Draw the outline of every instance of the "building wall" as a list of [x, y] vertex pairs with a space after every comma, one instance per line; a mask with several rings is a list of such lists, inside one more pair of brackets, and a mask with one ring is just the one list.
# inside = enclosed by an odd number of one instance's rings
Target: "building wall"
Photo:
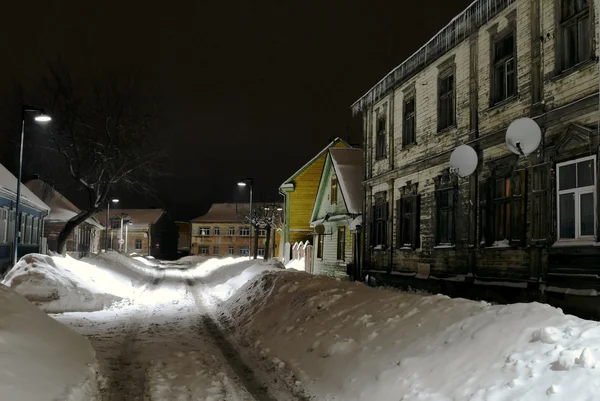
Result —
[[[91, 252], [97, 252], [98, 248], [97, 248], [102, 231], [87, 223], [83, 223], [73, 231], [67, 240], [66, 247], [66, 252], [77, 252], [83, 254], [88, 254]], [[58, 237], [65, 225], [65, 222], [51, 221], [46, 221], [44, 227], [44, 236], [47, 237], [48, 243], [48, 248], [50, 251], [57, 252]]]
[[[579, 274], [600, 271], [591, 261], [600, 249], [584, 241], [572, 242], [565, 248], [556, 238], [557, 201], [555, 169], [557, 163], [589, 155], [597, 156], [598, 90], [599, 83], [597, 58], [562, 73], [557, 67], [557, 41], [561, 34], [557, 30], [557, 0], [518, 0], [440, 58], [381, 97], [363, 112], [367, 169], [365, 225], [373, 225], [372, 207], [378, 194], [385, 193], [388, 201], [387, 246], [376, 250], [366, 229], [365, 269], [441, 279], [505, 280], [541, 284], [600, 287], [600, 282], [565, 279], [565, 274], [575, 268]], [[486, 243], [484, 210], [496, 210], [483, 204], [489, 190], [488, 183], [506, 174], [519, 174], [522, 169], [524, 176], [524, 210], [520, 217], [525, 225], [522, 241]], [[456, 196], [454, 206], [454, 245], [438, 247], [436, 235], [438, 203], [436, 199], [436, 182], [448, 172], [451, 150], [466, 142], [477, 151], [479, 163], [476, 172], [468, 178], [455, 178]], [[491, 104], [491, 81], [493, 36], [513, 28], [516, 36], [516, 96], [498, 104]], [[399, 249], [397, 236], [399, 227], [397, 203], [406, 187], [416, 183], [420, 197], [419, 242], [417, 249]], [[542, 129], [542, 145], [529, 157], [517, 157], [505, 145], [505, 135], [508, 125], [519, 117], [533, 117]], [[438, 73], [449, 65], [454, 66], [456, 127], [438, 132]], [[534, 215], [533, 200], [534, 165], [550, 164], [547, 204], [542, 217]], [[402, 147], [403, 113], [404, 98], [412, 90], [416, 96], [416, 144]], [[375, 152], [377, 118], [383, 112], [387, 117], [387, 155], [376, 161]], [[591, 14], [596, 27], [592, 34], [594, 56], [598, 55], [597, 25], [598, 11], [593, 5]], [[534, 241], [533, 227], [545, 226], [549, 234], [543, 242]], [[597, 186], [595, 203], [598, 210]]]
[[[240, 235], [240, 227], [248, 227], [248, 224], [234, 223], [192, 223], [191, 235], [192, 241], [192, 246], [191, 253], [195, 255], [201, 254], [201, 248], [206, 248], [207, 252], [206, 255], [213, 256], [229, 256], [229, 247], [234, 246], [234, 254], [231, 256], [241, 256], [240, 249], [249, 247], [250, 236]], [[265, 248], [266, 236], [259, 236], [258, 249]], [[200, 228], [209, 228], [210, 235], [200, 235]], [[229, 235], [229, 228], [234, 227], [234, 235]], [[219, 227], [219, 235], [215, 235], [215, 227]], [[253, 249], [254, 243], [254, 229], [253, 231], [252, 246], [249, 248]], [[215, 253], [215, 247], [217, 247], [217, 253]], [[273, 234], [270, 238], [274, 239]]]
[[[332, 223], [324, 223], [323, 248], [323, 258], [318, 258], [318, 247], [319, 235], [314, 235], [314, 242], [313, 251], [314, 255], [313, 259], [314, 263], [313, 272], [315, 274], [344, 279], [347, 278], [346, 269], [348, 263], [352, 263], [353, 257], [353, 248], [352, 233], [348, 228], [349, 220]], [[343, 260], [337, 259], [338, 231], [338, 227], [345, 227], [345, 251]]]

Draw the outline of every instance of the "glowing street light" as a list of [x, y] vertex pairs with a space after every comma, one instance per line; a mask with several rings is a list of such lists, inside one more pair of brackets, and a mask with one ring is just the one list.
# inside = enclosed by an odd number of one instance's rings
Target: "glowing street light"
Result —
[[[109, 222], [110, 214], [110, 206], [111, 202], [116, 204], [119, 203], [119, 199], [115, 198], [109, 198], [107, 202], [106, 222], [105, 233], [105, 244], [104, 248], [106, 252], [108, 249], [108, 233], [110, 221]], [[111, 243], [111, 249], [112, 247], [112, 241]]]
[[249, 186], [250, 207], [249, 214], [249, 221], [250, 225], [249, 234], [249, 259], [251, 258], [252, 242], [252, 227], [253, 229], [252, 220], [252, 210], [253, 202], [252, 179], [249, 178], [238, 182], [238, 186], [243, 187]]

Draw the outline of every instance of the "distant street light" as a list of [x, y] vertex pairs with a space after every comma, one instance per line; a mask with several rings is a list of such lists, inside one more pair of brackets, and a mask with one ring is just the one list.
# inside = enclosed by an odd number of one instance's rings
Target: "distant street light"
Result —
[[251, 258], [252, 252], [252, 227], [253, 229], [252, 218], [253, 194], [252, 179], [249, 178], [238, 182], [238, 186], [242, 187], [249, 186], [250, 207], [249, 214], [250, 231], [249, 232], [249, 259]]
[[16, 189], [15, 217], [15, 221], [13, 245], [13, 265], [17, 263], [18, 254], [19, 234], [21, 220], [20, 211], [20, 206], [21, 184], [22, 176], [23, 154], [25, 130], [25, 120], [27, 113], [34, 112], [38, 114], [33, 118], [37, 122], [47, 122], [51, 120], [51, 117], [44, 113], [45, 112], [41, 109], [23, 105], [21, 118], [22, 122], [20, 144], [19, 168]]
[[[105, 232], [105, 251], [109, 250], [108, 249], [108, 232], [110, 224], [109, 217], [110, 219], [110, 206], [111, 202], [115, 204], [119, 202], [119, 199], [113, 198], [109, 198], [107, 201], [106, 223]], [[112, 240], [111, 242], [111, 250], [112, 248]], [[111, 228], [112, 230], [112, 225]]]

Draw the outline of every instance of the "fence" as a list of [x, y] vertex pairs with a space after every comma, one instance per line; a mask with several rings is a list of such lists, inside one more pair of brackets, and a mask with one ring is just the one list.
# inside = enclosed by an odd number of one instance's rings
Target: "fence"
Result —
[[[289, 242], [285, 244], [285, 254], [286, 264], [290, 262], [304, 260], [304, 270], [308, 273], [312, 273], [312, 269], [313, 247], [308, 240], [305, 242], [297, 242], [292, 245], [291, 246]], [[291, 250], [291, 257], [292, 258], [288, 259], [290, 254]]]

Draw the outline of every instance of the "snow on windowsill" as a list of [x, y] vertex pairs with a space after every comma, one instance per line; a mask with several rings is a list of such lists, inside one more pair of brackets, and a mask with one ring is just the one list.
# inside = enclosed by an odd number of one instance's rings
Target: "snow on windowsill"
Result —
[[451, 244], [440, 244], [438, 245], [433, 247], [433, 249], [455, 249], [455, 245]]
[[496, 241], [491, 245], [485, 248], [488, 248], [486, 249], [495, 248], [511, 248], [511, 246], [510, 241], [505, 239], [505, 240], [500, 241]]
[[452, 277], [438, 277], [430, 275], [429, 278], [429, 279], [436, 280], [448, 281], [457, 282], [464, 282], [466, 277], [467, 276], [461, 275], [460, 275]]
[[576, 240], [558, 240], [551, 246], [554, 247], [585, 247], [600, 246], [600, 243], [595, 240], [596, 239], [590, 239], [580, 240], [574, 239]]
[[527, 283], [512, 282], [492, 281], [487, 281], [477, 280], [478, 279], [474, 280], [474, 284], [478, 285], [495, 286], [507, 287], [518, 288], [527, 288]]
[[588, 296], [598, 296], [598, 291], [594, 289], [577, 289], [549, 286], [542, 285], [541, 288], [542, 293], [547, 292], [561, 293], [567, 295]]

